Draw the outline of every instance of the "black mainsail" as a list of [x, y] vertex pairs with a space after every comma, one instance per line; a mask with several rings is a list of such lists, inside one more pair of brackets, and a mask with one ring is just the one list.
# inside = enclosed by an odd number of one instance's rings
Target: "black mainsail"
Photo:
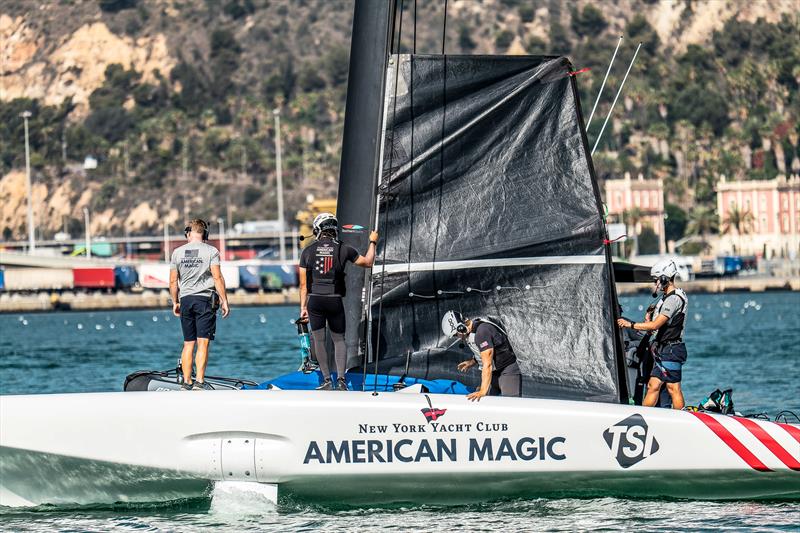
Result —
[[496, 56], [393, 55], [386, 76], [386, 102], [382, 172], [379, 178], [379, 229], [382, 241], [372, 276], [371, 321], [372, 349], [382, 373], [402, 373], [408, 355], [411, 361], [409, 374], [416, 377], [457, 379], [474, 387], [480, 380], [476, 369], [467, 375], [456, 373], [456, 362], [470, 358], [468, 352], [443, 337], [438, 326], [447, 309], [456, 309], [468, 316], [498, 317], [507, 329], [523, 372], [523, 396], [615, 402], [627, 399], [621, 345], [615, 324], [616, 294], [599, 193], [588, 148], [576, 85], [569, 60], [560, 57]]

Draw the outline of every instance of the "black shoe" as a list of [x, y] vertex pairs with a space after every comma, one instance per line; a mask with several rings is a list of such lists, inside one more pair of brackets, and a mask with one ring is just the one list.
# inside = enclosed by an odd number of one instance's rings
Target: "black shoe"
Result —
[[191, 383], [183, 382], [180, 387], [180, 390], [183, 391], [188, 391], [192, 390], [193, 384]]
[[204, 382], [195, 381], [191, 388], [192, 391], [197, 391], [210, 390], [210, 387]]
[[348, 388], [345, 379], [341, 377], [337, 379], [337, 390], [342, 391], [348, 391]]
[[320, 386], [318, 386], [316, 390], [325, 390], [325, 391], [333, 389], [332, 382], [330, 378], [326, 378]]

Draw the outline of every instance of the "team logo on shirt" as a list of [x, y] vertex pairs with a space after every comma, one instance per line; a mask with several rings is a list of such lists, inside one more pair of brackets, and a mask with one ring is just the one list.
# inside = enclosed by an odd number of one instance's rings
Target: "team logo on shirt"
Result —
[[321, 274], [325, 274], [329, 272], [333, 267], [333, 257], [329, 256], [317, 257], [316, 271]]
[[366, 229], [364, 226], [356, 224], [345, 224], [341, 226], [344, 233], [355, 233], [360, 232]]

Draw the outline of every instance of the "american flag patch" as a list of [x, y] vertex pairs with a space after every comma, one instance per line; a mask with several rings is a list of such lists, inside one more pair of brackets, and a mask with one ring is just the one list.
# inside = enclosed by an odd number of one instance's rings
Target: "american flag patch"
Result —
[[487, 341], [485, 341], [480, 344], [481, 349], [482, 348], [486, 348], [489, 347], [489, 342]]
[[325, 274], [330, 271], [333, 267], [333, 256], [322, 256], [317, 258], [317, 263], [315, 267], [316, 271], [322, 274]]

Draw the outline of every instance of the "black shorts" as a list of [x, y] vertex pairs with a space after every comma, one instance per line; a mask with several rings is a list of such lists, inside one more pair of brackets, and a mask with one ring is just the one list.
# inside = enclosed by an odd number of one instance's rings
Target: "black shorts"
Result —
[[214, 339], [216, 324], [216, 313], [212, 310], [210, 297], [190, 295], [180, 298], [180, 315], [184, 341], [194, 341], [198, 338], [206, 338], [210, 340]]
[[309, 298], [307, 306], [311, 331], [317, 331], [325, 328], [327, 322], [331, 332], [336, 333], [344, 333], [346, 325], [345, 312], [341, 296], [321, 296], [311, 294]]
[[682, 379], [682, 367], [687, 358], [687, 351], [684, 343], [677, 343], [657, 348], [654, 353], [654, 364], [650, 375], [666, 383], [680, 383]]
[[517, 361], [500, 370], [492, 372], [492, 380], [491, 384], [490, 395], [499, 395], [513, 397], [517, 397], [521, 396], [521, 374]]

